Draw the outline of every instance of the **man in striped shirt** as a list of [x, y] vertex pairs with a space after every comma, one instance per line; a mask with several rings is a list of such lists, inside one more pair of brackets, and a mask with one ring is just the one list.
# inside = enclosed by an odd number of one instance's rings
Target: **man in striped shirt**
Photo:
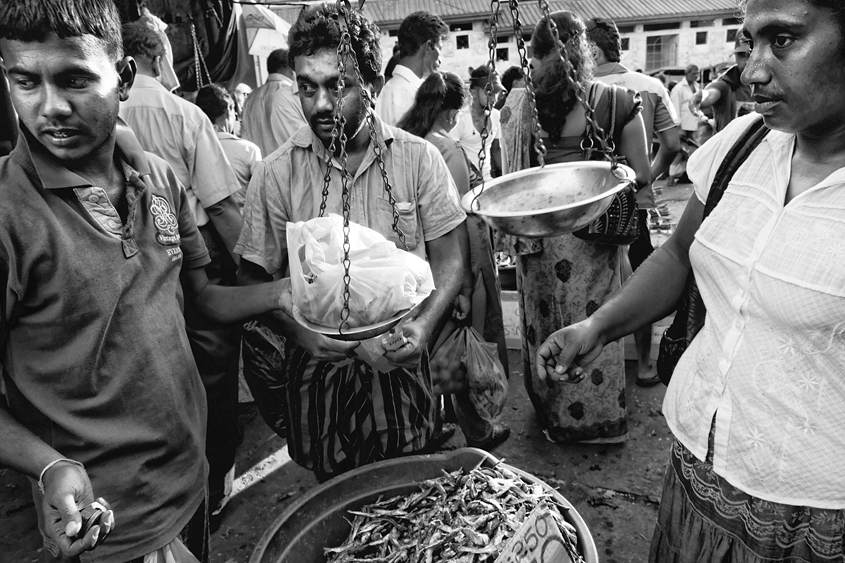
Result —
[[[293, 459], [324, 479], [367, 463], [426, 450], [433, 433], [438, 404], [432, 391], [427, 348], [461, 287], [468, 248], [464, 219], [456, 188], [440, 153], [429, 143], [386, 124], [373, 114], [376, 134], [392, 189], [398, 220], [408, 251], [429, 261], [437, 289], [400, 328], [408, 342], [399, 349], [385, 354], [391, 368], [379, 369], [356, 356], [357, 344], [332, 340], [303, 328], [284, 312], [267, 319], [286, 339], [286, 392], [288, 411], [287, 443]], [[356, 11], [348, 15], [349, 32], [363, 83], [359, 83], [351, 64], [346, 65], [343, 113], [346, 118], [347, 156], [345, 169], [341, 169], [339, 149], [330, 154], [336, 95], [339, 79], [337, 52], [339, 32], [335, 5], [323, 4], [306, 10], [289, 32], [290, 60], [295, 70], [301, 102], [309, 127], [301, 129], [268, 159], [250, 182], [244, 213], [244, 227], [236, 250], [242, 257], [239, 278], [245, 285], [287, 275], [286, 223], [306, 221], [319, 215], [327, 160], [331, 179], [325, 212], [340, 214], [342, 210], [340, 187], [342, 174], [347, 174], [350, 220], [375, 230], [394, 242], [400, 241], [394, 230], [394, 207], [389, 203], [365, 118], [370, 110], [363, 97], [374, 98], [383, 83], [379, 30]]]

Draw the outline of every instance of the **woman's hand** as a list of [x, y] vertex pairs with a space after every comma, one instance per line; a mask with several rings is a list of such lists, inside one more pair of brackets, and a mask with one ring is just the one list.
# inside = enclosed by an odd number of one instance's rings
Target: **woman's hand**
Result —
[[555, 382], [578, 383], [584, 379], [585, 375], [584, 367], [596, 359], [603, 349], [604, 343], [591, 321], [589, 319], [564, 328], [551, 335], [540, 347], [537, 352], [536, 363], [537, 374], [540, 380], [550, 379]]

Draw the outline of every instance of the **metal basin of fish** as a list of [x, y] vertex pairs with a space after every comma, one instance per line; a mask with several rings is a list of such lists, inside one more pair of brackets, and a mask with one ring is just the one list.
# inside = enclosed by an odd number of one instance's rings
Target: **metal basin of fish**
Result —
[[[379, 499], [411, 494], [417, 491], [420, 482], [442, 476], [442, 471], [451, 472], [461, 468], [468, 471], [480, 465], [492, 467], [499, 463], [496, 458], [483, 450], [472, 448], [461, 448], [448, 453], [422, 456], [412, 456], [387, 460], [364, 466], [343, 474], [313, 489], [286, 509], [269, 527], [258, 541], [248, 563], [321, 563], [325, 561], [324, 548], [340, 546], [351, 530], [348, 510], [356, 510]], [[584, 521], [571, 504], [552, 487], [533, 476], [510, 465], [501, 464], [530, 484], [539, 484], [567, 509], [562, 516], [577, 530], [578, 548], [586, 563], [598, 563], [598, 553], [593, 539]]]
[[478, 215], [493, 228], [507, 234], [530, 238], [555, 236], [574, 232], [586, 226], [607, 210], [614, 195], [631, 184], [635, 178], [635, 172], [622, 164], [611, 170], [611, 163], [606, 161], [587, 161], [547, 165], [542, 168], [534, 168], [505, 175], [486, 183], [482, 192], [481, 185], [462, 197], [462, 206], [466, 212]]

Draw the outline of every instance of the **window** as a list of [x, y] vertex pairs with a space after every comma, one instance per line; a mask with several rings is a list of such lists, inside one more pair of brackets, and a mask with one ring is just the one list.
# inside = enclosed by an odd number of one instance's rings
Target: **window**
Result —
[[528, 33], [529, 34], [523, 34], [522, 39], [523, 37], [523, 41], [528, 42], [530, 42], [532, 37], [532, 34]]
[[469, 35], [461, 35], [456, 37], [456, 47], [458, 50], [465, 49], [469, 49]]
[[735, 42], [737, 35], [738, 30], [736, 29], [728, 29], [726, 35], [726, 42], [733, 43]]
[[496, 49], [496, 60], [499, 61], [508, 61], [509, 57], [509, 49], [507, 48], [500, 48]]
[[510, 36], [507, 36], [497, 35], [497, 43], [509, 43], [510, 41]]
[[711, 27], [714, 26], [715, 22], [714, 20], [691, 20], [690, 23], [690, 27], [693, 28]]
[[397, 37], [398, 35], [398, 29], [391, 29], [393, 30], [389, 30], [388, 33], [389, 37]]
[[707, 44], [707, 38], [708, 34], [705, 30], [705, 32], [697, 32], [696, 35], [695, 44], [698, 45], [703, 45]]
[[657, 69], [663, 67], [677, 66], [678, 35], [668, 35], [666, 36], [652, 36], [646, 38], [646, 71]]
[[624, 51], [628, 51], [630, 48], [630, 39], [626, 37], [625, 38], [621, 38], [621, 50]]
[[680, 22], [667, 22], [664, 23], [647, 24], [643, 26], [643, 31], [658, 31], [672, 29], [680, 29]]
[[450, 25], [450, 31], [454, 32], [457, 31], [472, 31], [473, 27], [472, 22], [465, 22], [463, 23], [456, 23]]
[[623, 33], [632, 33], [636, 30], [634, 25], [618, 25], [617, 28], [620, 34]]
[[726, 19], [722, 19], [722, 25], [726, 26], [733, 25], [741, 25], [742, 22], [737, 18], [724, 18]]

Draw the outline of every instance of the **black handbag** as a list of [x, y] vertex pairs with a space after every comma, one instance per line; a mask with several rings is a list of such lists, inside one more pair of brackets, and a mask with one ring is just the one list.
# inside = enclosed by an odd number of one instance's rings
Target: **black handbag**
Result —
[[[634, 190], [626, 189], [615, 194], [609, 207], [602, 215], [585, 227], [573, 233], [578, 238], [596, 243], [614, 245], [628, 245], [639, 238], [639, 219], [638, 208]], [[617, 102], [616, 91], [617, 85], [609, 86], [610, 100], [610, 128], [607, 134], [607, 139], [612, 141], [615, 137], [617, 114]], [[596, 108], [596, 94], [598, 83], [593, 83], [588, 97], [591, 107]], [[584, 160], [589, 160], [592, 152], [588, 148]], [[618, 157], [616, 162], [625, 163], [624, 157]]]
[[[679, 360], [705, 322], [706, 308], [701, 297], [693, 272], [691, 270], [686, 281], [683, 295], [677, 307], [674, 319], [670, 326], [665, 330], [660, 342], [656, 367], [660, 381], [667, 385]], [[762, 119], [757, 119], [735, 143], [722, 162], [713, 180], [704, 208], [702, 220], [710, 214], [720, 200], [735, 172], [759, 144], [769, 131], [764, 125]]]

